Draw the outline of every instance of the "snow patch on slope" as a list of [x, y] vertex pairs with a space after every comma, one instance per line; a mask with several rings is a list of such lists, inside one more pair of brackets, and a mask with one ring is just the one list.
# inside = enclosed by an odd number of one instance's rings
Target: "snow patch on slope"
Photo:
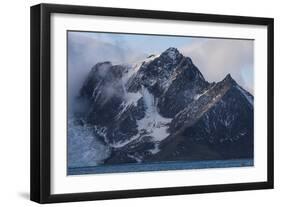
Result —
[[132, 105], [137, 106], [137, 104], [139, 100], [142, 96], [141, 93], [137, 92], [138, 93], [127, 93], [126, 97], [125, 98], [126, 102], [128, 105]]
[[152, 154], [158, 154], [156, 153], [160, 152], [159, 145], [159, 143], [155, 143], [154, 146], [154, 148], [148, 151]]
[[142, 92], [146, 108], [145, 117], [142, 119], [137, 121], [138, 129], [139, 133], [144, 134], [153, 138], [153, 141], [158, 142], [164, 140], [170, 134], [167, 132], [168, 126], [172, 119], [163, 117], [158, 113], [157, 106], [157, 99], [155, 99], [153, 95], [149, 93], [149, 91], [144, 87], [142, 87]]
[[122, 142], [118, 142], [111, 146], [115, 148], [119, 148], [123, 147], [132, 142], [138, 139], [140, 139], [144, 136], [150, 136], [152, 137], [152, 141], [155, 142], [155, 149], [150, 152], [154, 154], [158, 152], [159, 152], [158, 146], [157, 142], [158, 143], [163, 140], [170, 135], [167, 131], [168, 127], [168, 125], [172, 120], [173, 119], [163, 117], [158, 113], [157, 106], [157, 100], [146, 88], [142, 86], [141, 95], [141, 97], [143, 97], [146, 109], [145, 113], [145, 117], [140, 120], [137, 120], [137, 125], [138, 133], [127, 140]]
[[120, 141], [113, 144], [110, 144], [111, 147], [116, 148], [121, 148], [125, 146], [130, 143], [139, 138], [139, 135], [138, 134], [125, 141]]
[[135, 155], [132, 155], [128, 154], [128, 157], [133, 159], [137, 161], [139, 163], [143, 162], [142, 161], [142, 158]]
[[128, 69], [126, 73], [125, 72], [122, 78], [123, 83], [126, 84], [127, 81], [134, 75], [135, 75], [144, 64], [148, 64], [149, 63], [155, 59], [159, 57], [159, 55], [151, 55], [143, 60], [132, 63], [128, 63]]
[[201, 96], [205, 95], [208, 91], [215, 87], [215, 85], [213, 86], [209, 89], [208, 89], [202, 93], [200, 94], [198, 94], [194, 96], [194, 100], [198, 100]]

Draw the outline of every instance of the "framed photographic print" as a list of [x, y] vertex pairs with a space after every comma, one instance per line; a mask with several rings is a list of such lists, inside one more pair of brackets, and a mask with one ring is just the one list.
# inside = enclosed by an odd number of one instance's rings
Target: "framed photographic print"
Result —
[[273, 19], [267, 18], [217, 15], [111, 8], [46, 4], [41, 4], [31, 7], [31, 200], [42, 203], [94, 200], [231, 191], [273, 188]]

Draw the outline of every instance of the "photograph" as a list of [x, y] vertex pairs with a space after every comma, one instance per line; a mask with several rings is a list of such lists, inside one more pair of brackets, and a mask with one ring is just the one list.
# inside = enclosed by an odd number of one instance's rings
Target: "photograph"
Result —
[[90, 31], [67, 30], [67, 164], [67, 175], [73, 175], [178, 170], [193, 170], [215, 168], [254, 167], [254, 39], [189, 36], [183, 36], [160, 34], [143, 34]]
[[274, 189], [274, 18], [246, 15], [231, 15], [231, 13], [199, 13], [125, 8], [56, 4], [37, 4], [30, 8], [30, 64], [30, 118], [30, 199], [38, 203], [50, 203], [147, 197], [257, 190]]

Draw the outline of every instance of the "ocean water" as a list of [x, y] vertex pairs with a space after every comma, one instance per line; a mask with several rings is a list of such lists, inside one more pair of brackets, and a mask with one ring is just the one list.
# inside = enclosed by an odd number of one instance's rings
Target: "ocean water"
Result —
[[254, 165], [253, 159], [236, 159], [234, 160], [222, 160], [200, 161], [179, 161], [171, 162], [151, 163], [147, 164], [141, 163], [123, 164], [117, 165], [104, 165], [84, 167], [75, 167], [67, 169], [67, 174], [70, 175], [94, 174], [111, 173], [139, 172], [152, 171], [158, 171], [177, 170], [196, 169], [219, 168], [243, 167], [255, 166]]

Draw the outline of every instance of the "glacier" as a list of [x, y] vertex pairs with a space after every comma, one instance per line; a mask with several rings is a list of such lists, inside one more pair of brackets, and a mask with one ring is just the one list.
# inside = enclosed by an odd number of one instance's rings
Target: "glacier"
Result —
[[68, 167], [73, 168], [77, 167], [90, 166], [95, 166], [102, 163], [110, 154], [110, 148], [104, 144], [96, 138], [93, 133], [93, 127], [85, 125], [77, 124], [76, 120], [72, 117], [69, 117], [68, 123], [68, 127], [67, 136], [68, 136], [67, 143], [68, 151], [67, 149], [68, 157]]

